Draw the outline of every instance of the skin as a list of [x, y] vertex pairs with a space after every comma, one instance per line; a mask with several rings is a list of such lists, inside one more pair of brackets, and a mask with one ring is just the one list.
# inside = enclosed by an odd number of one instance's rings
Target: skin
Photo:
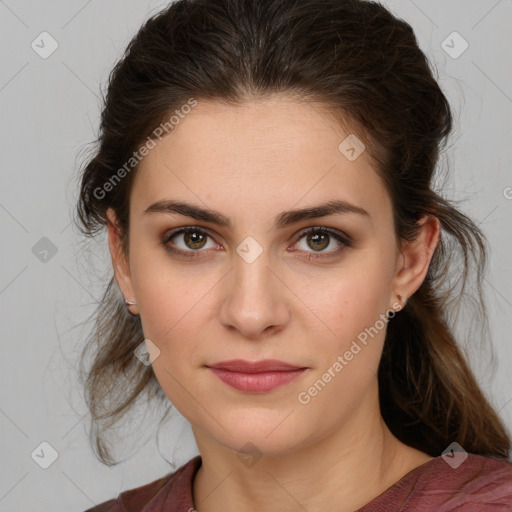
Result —
[[[394, 237], [391, 201], [365, 150], [354, 162], [347, 159], [337, 147], [348, 134], [317, 106], [285, 96], [276, 96], [262, 100], [252, 99], [237, 108], [213, 101], [202, 101], [141, 161], [130, 197], [129, 259], [122, 253], [114, 212], [109, 210], [109, 243], [116, 280], [125, 298], [137, 303], [129, 309], [141, 318], [144, 333], [161, 351], [153, 363], [154, 372], [166, 396], [191, 424], [203, 462], [192, 485], [197, 512], [320, 510], [354, 511], [432, 457], [401, 443], [386, 427], [379, 410], [377, 372], [386, 330], [382, 328], [306, 406], [298, 402], [298, 393], [307, 391], [350, 346], [353, 340], [398, 303], [397, 296], [410, 297], [422, 284], [441, 232], [437, 217], [421, 218], [421, 232], [416, 242], [398, 248]], [[271, 358], [310, 368], [300, 378], [271, 392], [254, 394], [238, 391], [226, 385], [204, 365], [237, 358], [253, 361]], [[274, 217], [284, 211], [316, 205], [332, 199], [344, 199], [368, 211], [369, 219], [351, 212], [307, 220], [273, 231]], [[232, 220], [231, 229], [177, 214], [161, 213], [142, 214], [149, 205], [161, 199], [181, 200], [218, 211]], [[167, 244], [197, 254], [195, 260], [169, 254], [161, 243], [168, 230], [185, 226], [201, 227], [209, 236], [191, 240], [180, 233]], [[345, 246], [331, 236], [322, 244], [301, 234], [308, 227], [326, 227], [350, 236], [354, 246]], [[250, 235], [264, 251], [249, 264], [235, 250]], [[250, 442], [259, 452], [249, 465], [237, 453]]]

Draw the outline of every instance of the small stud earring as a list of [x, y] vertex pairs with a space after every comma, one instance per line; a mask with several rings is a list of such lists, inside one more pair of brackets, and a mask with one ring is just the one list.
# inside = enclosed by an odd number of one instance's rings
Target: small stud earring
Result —
[[136, 305], [136, 303], [131, 301], [129, 301], [125, 299], [125, 305], [127, 310], [129, 314], [133, 316], [137, 316], [137, 315], [133, 313], [129, 310], [129, 306]]

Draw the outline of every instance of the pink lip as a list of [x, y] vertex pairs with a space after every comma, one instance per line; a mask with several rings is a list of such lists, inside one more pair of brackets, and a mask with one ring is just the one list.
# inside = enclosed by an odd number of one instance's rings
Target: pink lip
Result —
[[255, 393], [262, 392], [267, 392], [286, 384], [297, 378], [305, 372], [308, 368], [295, 366], [278, 360], [265, 360], [254, 362], [239, 360], [231, 360], [214, 364], [207, 367], [213, 371], [217, 377], [225, 383], [238, 390]]
[[285, 371], [302, 369], [305, 367], [296, 366], [279, 360], [271, 359], [262, 360], [253, 362], [239, 359], [224, 361], [207, 366], [211, 368], [216, 368], [245, 373], [257, 373], [275, 371]]

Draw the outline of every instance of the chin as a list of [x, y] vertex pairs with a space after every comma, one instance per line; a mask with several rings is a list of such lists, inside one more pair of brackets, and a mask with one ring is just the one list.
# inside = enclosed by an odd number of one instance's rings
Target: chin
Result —
[[277, 420], [275, 415], [264, 416], [261, 412], [253, 415], [243, 413], [237, 418], [231, 417], [229, 421], [221, 422], [228, 432], [220, 427], [211, 425], [215, 431], [210, 433], [219, 443], [237, 453], [243, 453], [270, 456], [278, 456], [292, 453], [301, 446], [308, 443], [309, 438], [315, 436], [315, 432], [309, 432], [298, 427], [293, 413], [287, 417], [289, 411]]

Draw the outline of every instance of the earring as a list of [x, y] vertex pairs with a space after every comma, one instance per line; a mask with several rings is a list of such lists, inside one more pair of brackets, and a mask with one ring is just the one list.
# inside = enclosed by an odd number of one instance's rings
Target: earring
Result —
[[127, 310], [129, 314], [133, 316], [137, 316], [137, 315], [133, 313], [129, 310], [129, 306], [136, 305], [136, 303], [131, 301], [129, 301], [125, 299], [125, 305]]

